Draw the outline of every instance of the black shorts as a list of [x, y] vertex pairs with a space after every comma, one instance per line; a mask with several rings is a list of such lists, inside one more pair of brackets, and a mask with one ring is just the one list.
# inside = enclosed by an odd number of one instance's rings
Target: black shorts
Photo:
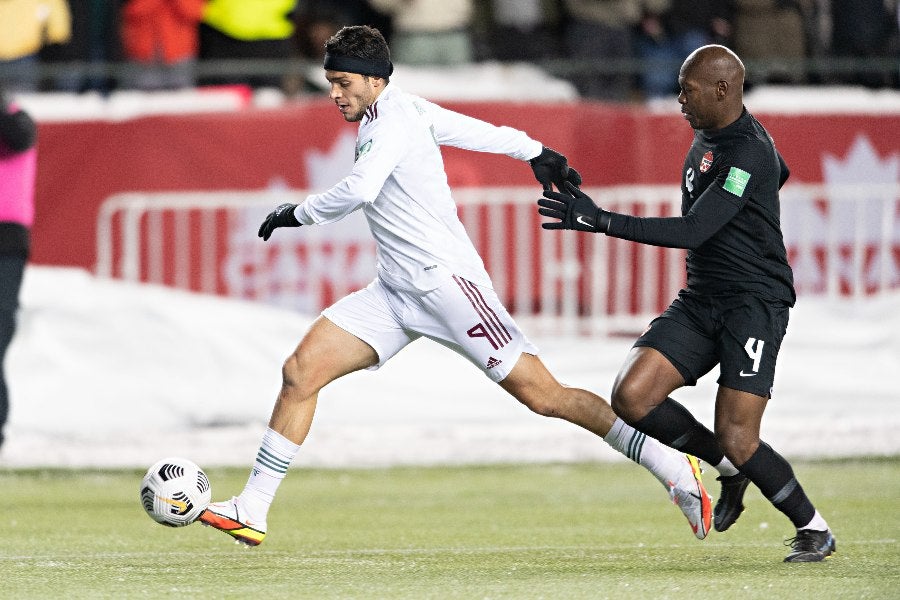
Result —
[[718, 383], [722, 386], [764, 397], [771, 397], [777, 356], [788, 325], [789, 305], [751, 295], [719, 296], [701, 296], [682, 290], [676, 300], [658, 317], [652, 321], [647, 331], [635, 342], [634, 346], [650, 347], [659, 351], [673, 364], [683, 377], [686, 385], [695, 385], [697, 380], [718, 364], [720, 368]]

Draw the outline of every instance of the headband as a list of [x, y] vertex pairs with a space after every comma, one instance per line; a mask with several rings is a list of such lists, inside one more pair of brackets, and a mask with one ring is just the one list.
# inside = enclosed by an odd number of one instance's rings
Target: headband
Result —
[[363, 58], [326, 53], [324, 60], [324, 69], [330, 70], [354, 73], [365, 75], [372, 75], [384, 78], [389, 77], [393, 71], [393, 64], [388, 60]]

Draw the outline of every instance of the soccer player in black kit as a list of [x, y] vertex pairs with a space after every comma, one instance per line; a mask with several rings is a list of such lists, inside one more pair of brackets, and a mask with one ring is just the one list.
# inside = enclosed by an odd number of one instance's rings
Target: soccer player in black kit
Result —
[[[761, 418], [772, 391], [776, 360], [795, 298], [791, 268], [788, 263], [780, 225], [779, 190], [788, 176], [788, 169], [765, 129], [743, 106], [744, 65], [734, 53], [723, 46], [711, 45], [698, 48], [684, 61], [679, 74], [681, 112], [696, 133], [682, 172], [682, 217], [642, 218], [606, 211], [572, 184], [557, 192], [547, 190], [539, 201], [539, 214], [559, 220], [542, 224], [545, 229], [567, 229], [604, 233], [609, 236], [659, 246], [687, 249], [687, 285], [672, 303], [636, 341], [614, 383], [611, 403], [617, 414], [636, 429], [672, 447], [705, 460], [719, 471], [722, 491], [714, 510], [714, 528], [721, 532], [729, 528], [743, 511], [743, 494], [750, 481], [798, 528], [785, 562], [819, 562], [836, 550], [834, 536], [799, 484], [789, 463], [759, 438]], [[714, 434], [669, 395], [683, 385], [693, 385], [717, 364], [721, 367], [715, 406]]]

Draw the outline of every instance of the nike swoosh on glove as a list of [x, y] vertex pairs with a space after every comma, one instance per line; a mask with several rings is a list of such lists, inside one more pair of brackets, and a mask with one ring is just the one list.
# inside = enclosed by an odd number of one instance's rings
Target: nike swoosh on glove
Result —
[[610, 213], [597, 206], [593, 200], [570, 182], [565, 182], [563, 191], [557, 192], [546, 190], [542, 193], [544, 197], [538, 200], [538, 211], [540, 215], [559, 220], [558, 221], [542, 223], [542, 228], [550, 230], [561, 229], [605, 233], [608, 229]]

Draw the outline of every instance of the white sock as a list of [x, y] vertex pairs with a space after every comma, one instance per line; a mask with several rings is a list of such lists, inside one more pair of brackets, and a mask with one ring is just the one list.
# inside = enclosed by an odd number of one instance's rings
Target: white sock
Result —
[[735, 475], [739, 473], [738, 469], [733, 465], [727, 457], [723, 457], [722, 461], [713, 467], [723, 476], [728, 477]]
[[246, 485], [240, 496], [241, 505], [251, 519], [260, 522], [264, 521], [277, 489], [287, 473], [288, 467], [301, 447], [270, 428], [266, 429], [258, 453]]
[[816, 509], [814, 516], [811, 521], [806, 525], [797, 529], [808, 529], [818, 531], [824, 531], [829, 529], [827, 522], [824, 519]]
[[651, 472], [668, 490], [672, 485], [676, 485], [685, 471], [685, 460], [683, 455], [668, 448], [653, 438], [647, 436], [631, 427], [618, 417], [604, 439], [613, 448]]

